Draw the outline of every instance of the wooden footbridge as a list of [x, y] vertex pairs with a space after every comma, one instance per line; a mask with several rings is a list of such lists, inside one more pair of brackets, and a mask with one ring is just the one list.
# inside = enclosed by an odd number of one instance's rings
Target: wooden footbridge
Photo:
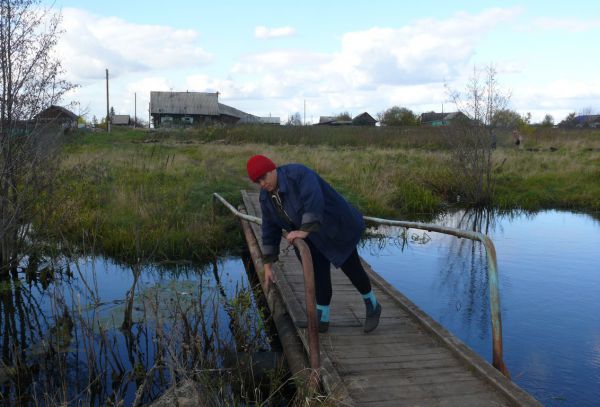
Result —
[[[512, 382], [502, 360], [501, 326], [499, 316], [492, 314], [494, 333], [494, 368], [379, 276], [368, 264], [364, 263], [383, 311], [378, 328], [369, 334], [363, 334], [364, 304], [360, 295], [341, 271], [332, 271], [333, 296], [329, 331], [324, 334], [316, 334], [315, 304], [312, 277], [303, 277], [303, 265], [312, 267], [310, 258], [301, 265], [291, 247], [282, 239], [280, 259], [274, 266], [277, 282], [268, 289], [263, 279], [261, 255], [261, 230], [258, 224], [261, 214], [258, 193], [242, 191], [246, 215], [241, 207], [239, 212], [217, 194], [214, 195], [239, 216], [255, 267], [260, 279], [292, 373], [309, 387], [318, 386], [332, 404], [366, 406], [540, 406], [539, 402]], [[495, 253], [491, 244], [493, 259], [495, 268]], [[499, 306], [499, 299], [489, 298]], [[429, 224], [421, 229], [433, 230]], [[490, 290], [491, 298], [498, 293]]]

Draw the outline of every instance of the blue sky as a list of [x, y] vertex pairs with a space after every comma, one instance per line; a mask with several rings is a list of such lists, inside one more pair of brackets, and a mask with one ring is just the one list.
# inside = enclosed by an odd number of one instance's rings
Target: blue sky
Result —
[[523, 114], [531, 112], [535, 122], [552, 113], [557, 123], [570, 112], [592, 111], [600, 113], [600, 54], [597, 50], [600, 37], [600, 1], [502, 1], [409, 2], [372, 0], [368, 2], [312, 1], [293, 3], [269, 1], [244, 2], [152, 1], [84, 1], [58, 0], [55, 5], [63, 14], [64, 33], [57, 49], [69, 79], [81, 86], [64, 101], [79, 101], [82, 110], [100, 118], [105, 112], [104, 69], [111, 71], [111, 103], [117, 113], [133, 115], [136, 92], [138, 116], [146, 117], [150, 90], [199, 91], [220, 91], [220, 101], [256, 115], [281, 117], [284, 122], [293, 112], [302, 112], [306, 100], [306, 121], [317, 121], [319, 116], [347, 111], [354, 115], [367, 111], [374, 115], [394, 105], [406, 106], [416, 112], [454, 110], [446, 88], [462, 90], [474, 66], [496, 65], [500, 85], [511, 94], [509, 107]]

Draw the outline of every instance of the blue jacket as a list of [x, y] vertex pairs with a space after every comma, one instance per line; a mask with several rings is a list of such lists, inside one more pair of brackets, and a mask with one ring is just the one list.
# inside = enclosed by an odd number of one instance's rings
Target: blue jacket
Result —
[[310, 232], [308, 238], [330, 262], [339, 267], [345, 262], [356, 247], [365, 228], [363, 217], [359, 211], [352, 206], [330, 185], [326, 182], [314, 171], [300, 164], [290, 164], [277, 167], [277, 180], [279, 194], [283, 203], [283, 207], [293, 224], [280, 217], [268, 191], [261, 190], [260, 201], [262, 212], [262, 227], [263, 255], [278, 255], [281, 238], [281, 230], [299, 230], [301, 225], [317, 222], [321, 223], [319, 230]]

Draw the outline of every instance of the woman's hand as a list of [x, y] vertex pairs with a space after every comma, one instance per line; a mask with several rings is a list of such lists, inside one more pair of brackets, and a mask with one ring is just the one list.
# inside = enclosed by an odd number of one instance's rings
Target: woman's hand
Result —
[[272, 270], [272, 264], [264, 264], [264, 279], [266, 286], [267, 293], [269, 291], [271, 284], [275, 284], [276, 283], [275, 276]]
[[294, 240], [298, 238], [303, 239], [304, 239], [308, 236], [309, 232], [298, 230], [294, 230], [296, 231], [289, 232], [286, 237], [286, 241], [287, 240], [289, 244], [293, 244]]

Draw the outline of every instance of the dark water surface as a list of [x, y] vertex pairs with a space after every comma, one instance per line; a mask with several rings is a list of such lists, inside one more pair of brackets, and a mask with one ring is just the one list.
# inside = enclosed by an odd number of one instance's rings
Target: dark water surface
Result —
[[[505, 361], [514, 381], [544, 404], [550, 406], [600, 406], [600, 222], [589, 215], [555, 211], [547, 211], [534, 214], [501, 215], [456, 213], [442, 217], [434, 223], [487, 233], [493, 240], [497, 251], [499, 274]], [[491, 363], [491, 339], [485, 249], [478, 243], [441, 234], [410, 229], [405, 240], [397, 238], [370, 239], [359, 252], [376, 271], [421, 308]], [[381, 231], [389, 236], [398, 236], [402, 230], [392, 228]]]
[[[2, 350], [2, 363], [0, 367], [1, 405], [109, 405], [122, 401], [125, 406], [133, 405], [138, 389], [144, 388], [140, 401], [147, 402], [155, 398], [172, 385], [173, 372], [180, 379], [185, 368], [216, 370], [214, 376], [236, 370], [239, 354], [254, 354], [271, 350], [243, 262], [239, 257], [221, 259], [207, 266], [182, 265], [133, 267], [119, 264], [101, 257], [87, 257], [74, 261], [62, 260], [39, 265], [37, 273], [28, 276], [24, 266], [17, 277], [4, 281], [0, 287], [0, 331]], [[131, 329], [121, 329], [129, 305], [131, 308]], [[234, 389], [217, 388], [209, 390], [228, 392], [235, 401]], [[132, 301], [128, 301], [132, 290], [136, 293]]]

